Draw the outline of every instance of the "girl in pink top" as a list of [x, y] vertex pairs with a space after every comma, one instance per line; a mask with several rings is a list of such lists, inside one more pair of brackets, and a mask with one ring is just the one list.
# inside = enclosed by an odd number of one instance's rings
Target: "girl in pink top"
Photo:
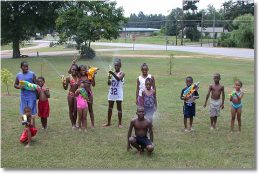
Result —
[[77, 100], [77, 107], [78, 117], [78, 121], [79, 131], [86, 131], [87, 120], [86, 117], [87, 119], [88, 104], [87, 100], [89, 100], [82, 94], [81, 93], [82, 88], [87, 93], [84, 87], [85, 87], [84, 81], [81, 81], [80, 86], [80, 88], [76, 90]]

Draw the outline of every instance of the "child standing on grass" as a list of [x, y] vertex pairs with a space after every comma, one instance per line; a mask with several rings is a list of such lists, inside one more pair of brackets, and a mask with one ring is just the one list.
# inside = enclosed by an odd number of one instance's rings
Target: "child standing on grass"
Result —
[[[25, 127], [21, 136], [20, 137], [20, 142], [22, 143], [26, 143], [28, 144], [24, 147], [26, 148], [30, 147], [31, 138], [36, 135], [37, 131], [37, 129], [33, 126], [31, 122], [32, 122], [32, 117], [31, 108], [27, 106], [25, 106], [24, 109], [24, 114], [21, 120], [21, 122]], [[24, 120], [24, 116], [25, 118], [27, 120]]]
[[[193, 118], [195, 115], [195, 100], [199, 98], [199, 94], [198, 94], [197, 90], [191, 95], [188, 97], [183, 96], [185, 90], [191, 86], [193, 82], [193, 78], [191, 76], [187, 76], [189, 77], [186, 77], [186, 87], [183, 89], [182, 90], [180, 98], [182, 100], [184, 100], [183, 112], [184, 116], [184, 131], [187, 132], [194, 131], [194, 128], [192, 126], [193, 122]], [[187, 121], [189, 121], [189, 126], [187, 126]]]
[[[218, 118], [220, 111], [220, 109], [223, 109], [224, 107], [225, 94], [224, 90], [224, 86], [220, 85], [219, 81], [221, 80], [220, 75], [219, 73], [215, 73], [213, 76], [214, 84], [209, 86], [209, 89], [206, 98], [205, 103], [203, 107], [205, 108], [207, 104], [208, 99], [211, 92], [210, 109], [210, 114], [211, 126], [211, 130], [216, 129], [217, 118]], [[222, 101], [220, 98], [221, 94], [222, 96]]]
[[70, 86], [67, 98], [69, 109], [69, 115], [72, 127], [72, 130], [74, 130], [76, 129], [77, 113], [77, 104], [76, 99], [75, 92], [78, 88], [78, 80], [79, 82], [78, 73], [78, 68], [77, 64], [72, 64], [69, 71], [70, 75], [67, 78], [63, 79], [62, 85], [63, 85], [64, 90], [67, 90], [68, 88], [68, 86]]
[[151, 87], [156, 93], [155, 81], [154, 77], [150, 74], [148, 74], [149, 69], [147, 64], [145, 63], [144, 62], [141, 66], [141, 69], [142, 73], [137, 79], [136, 96], [136, 105], [138, 106], [142, 106], [143, 103], [142, 98], [142, 93], [145, 89], [145, 81], [147, 78], [151, 78], [153, 81], [152, 85], [151, 83]]
[[231, 108], [231, 132], [233, 132], [234, 128], [234, 124], [236, 116], [237, 116], [238, 126], [238, 131], [240, 134], [241, 130], [241, 123], [242, 105], [242, 100], [244, 93], [245, 92], [241, 91], [242, 83], [240, 80], [235, 80], [234, 85], [235, 91], [234, 91], [230, 94]]
[[152, 78], [147, 78], [145, 81], [145, 89], [142, 93], [142, 98], [143, 104], [142, 104], [144, 108], [145, 113], [145, 117], [149, 119], [152, 123], [153, 120], [153, 117], [154, 113], [157, 109], [157, 105], [156, 94], [155, 90], [153, 89], [152, 88], [153, 81]]
[[106, 127], [111, 125], [112, 110], [113, 110], [114, 103], [116, 100], [117, 105], [118, 117], [118, 127], [121, 128], [122, 128], [122, 110], [123, 92], [123, 85], [125, 73], [121, 71], [120, 72], [121, 65], [121, 61], [120, 59], [116, 59], [114, 63], [115, 72], [109, 71], [108, 81], [108, 85], [110, 86], [108, 94], [108, 102], [109, 104], [108, 109], [108, 113], [107, 117], [108, 121], [106, 124], [103, 124], [103, 127]]
[[47, 129], [47, 119], [49, 116], [50, 109], [49, 104], [48, 98], [50, 98], [50, 96], [49, 87], [48, 89], [45, 85], [45, 81], [44, 77], [38, 77], [37, 79], [37, 83], [40, 87], [37, 91], [37, 98], [39, 99], [38, 104], [38, 115], [41, 119], [42, 127], [43, 129]]
[[87, 99], [88, 101], [87, 95], [87, 91], [85, 90], [85, 86], [84, 81], [81, 81], [80, 84], [80, 88], [76, 90], [77, 100], [77, 107], [78, 117], [78, 121], [79, 131], [86, 131], [87, 123], [87, 116], [88, 104]]
[[20, 67], [22, 71], [20, 72], [16, 75], [16, 79], [14, 85], [14, 86], [16, 89], [20, 89], [20, 115], [23, 115], [24, 109], [27, 105], [28, 106], [32, 109], [31, 110], [33, 118], [33, 123], [32, 123], [35, 127], [35, 121], [34, 117], [37, 115], [36, 96], [36, 91], [28, 90], [27, 91], [24, 87], [20, 86], [19, 81], [23, 80], [34, 84], [38, 83], [36, 81], [36, 77], [35, 73], [29, 70], [29, 67], [28, 62], [24, 61], [22, 61], [20, 65]]

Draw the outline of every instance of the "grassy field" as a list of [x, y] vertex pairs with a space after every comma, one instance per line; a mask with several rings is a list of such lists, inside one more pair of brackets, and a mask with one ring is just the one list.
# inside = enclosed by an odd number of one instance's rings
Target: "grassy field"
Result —
[[[49, 128], [45, 131], [40, 128], [40, 119], [36, 122], [39, 132], [33, 141], [31, 149], [26, 149], [18, 141], [23, 128], [18, 121], [19, 115], [19, 91], [11, 87], [11, 96], [6, 95], [5, 86], [1, 85], [1, 125], [2, 129], [1, 146], [2, 153], [1, 158], [2, 168], [74, 168], [103, 169], [149, 169], [153, 168], [160, 169], [205, 169], [233, 169], [244, 168], [249, 169], [256, 168], [256, 125], [254, 99], [255, 101], [254, 61], [226, 59], [216, 59], [212, 56], [200, 55], [195, 58], [177, 58], [173, 60], [173, 68], [172, 75], [169, 75], [169, 58], [122, 58], [122, 70], [126, 73], [124, 89], [123, 116], [123, 129], [117, 128], [116, 107], [113, 113], [111, 128], [102, 128], [101, 125], [106, 122], [107, 108], [107, 96], [108, 88], [106, 84], [106, 70], [113, 60], [111, 56], [99, 54], [94, 60], [79, 60], [78, 64], [84, 64], [96, 66], [101, 68], [96, 77], [96, 87], [93, 88], [94, 96], [95, 130], [90, 129], [90, 120], [88, 114], [88, 131], [84, 133], [71, 130], [66, 97], [67, 91], [63, 90], [57, 73], [65, 74], [71, 62], [72, 57], [46, 57], [19, 59], [10, 59], [2, 60], [2, 67], [8, 69], [15, 75], [19, 70], [21, 60], [27, 60], [31, 69], [39, 76], [44, 76], [51, 92], [50, 104], [51, 108], [51, 115], [49, 119]], [[129, 123], [136, 113], [135, 98], [136, 79], [140, 73], [140, 66], [144, 61], [149, 65], [150, 73], [154, 75], [156, 80], [158, 101], [158, 111], [155, 115], [154, 128], [154, 138], [155, 150], [151, 158], [146, 155], [137, 156], [135, 149], [127, 153], [126, 148], [126, 139]], [[219, 130], [211, 131], [208, 113], [208, 108], [204, 109], [203, 107], [208, 86], [212, 81], [212, 76], [214, 72], [219, 72], [222, 78], [221, 82], [225, 87], [226, 92], [225, 109], [221, 111], [221, 115], [218, 120]], [[185, 77], [190, 75], [193, 77], [195, 82], [200, 81], [201, 85], [199, 91], [200, 97], [197, 101], [197, 113], [194, 121], [195, 131], [190, 133], [182, 132], [183, 127], [182, 102], [179, 98], [181, 90], [185, 85]], [[237, 77], [242, 81], [245, 94], [243, 100], [242, 133], [229, 133], [230, 125], [230, 103], [227, 98], [228, 93], [232, 91], [233, 77]], [[183, 53], [175, 53], [181, 56]], [[237, 121], [235, 127], [237, 130]]]
[[[1, 51], [6, 50], [12, 50], [12, 44], [9, 44], [5, 45], [1, 45]], [[28, 43], [24, 43], [26, 44], [22, 44], [21, 43], [20, 48], [25, 48], [35, 46], [38, 44]]]
[[[152, 36], [146, 37], [140, 36], [136, 36], [136, 38], [135, 43], [148, 44], [166, 44], [166, 36]], [[112, 42], [119, 43], [131, 43], [134, 41], [130, 38], [128, 37], [126, 38], [122, 37], [117, 39], [112, 39], [112, 41]], [[176, 37], [174, 36], [167, 36], [168, 44], [171, 45], [176, 45]], [[197, 42], [191, 42], [190, 39], [183, 39], [183, 44], [185, 45], [189, 45], [200, 44], [200, 40]], [[202, 40], [203, 44], [213, 43], [213, 39], [204, 39]], [[181, 39], [177, 39], [177, 45], [181, 45]], [[99, 41], [102, 42], [111, 42], [110, 40], [107, 40], [103, 39]]]

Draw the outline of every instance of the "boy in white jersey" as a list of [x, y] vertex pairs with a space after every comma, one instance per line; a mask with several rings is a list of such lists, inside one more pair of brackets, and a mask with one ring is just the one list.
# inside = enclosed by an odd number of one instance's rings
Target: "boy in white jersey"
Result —
[[124, 72], [120, 71], [121, 65], [121, 61], [120, 59], [116, 59], [114, 63], [115, 72], [109, 71], [108, 81], [108, 85], [110, 86], [108, 94], [108, 100], [109, 104], [108, 109], [108, 114], [107, 119], [108, 117], [108, 122], [102, 126], [105, 127], [112, 125], [111, 124], [111, 120], [113, 107], [115, 100], [117, 104], [118, 118], [118, 127], [121, 128], [122, 128], [122, 110], [123, 92], [123, 84], [124, 76], [125, 76]]
[[142, 73], [137, 79], [136, 97], [136, 105], [138, 106], [142, 106], [143, 103], [142, 98], [142, 93], [145, 89], [145, 81], [147, 78], [151, 78], [153, 82], [151, 85], [151, 89], [152, 89], [156, 92], [155, 80], [153, 76], [150, 74], [148, 74], [149, 69], [147, 64], [145, 63], [144, 62], [141, 66], [141, 69]]

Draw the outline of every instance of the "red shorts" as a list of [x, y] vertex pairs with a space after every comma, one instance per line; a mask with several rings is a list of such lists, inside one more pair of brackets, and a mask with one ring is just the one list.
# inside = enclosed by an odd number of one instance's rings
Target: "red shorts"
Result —
[[[25, 128], [21, 136], [20, 137], [20, 142], [23, 143], [27, 141], [28, 139], [27, 130], [26, 132]], [[35, 136], [37, 132], [37, 128], [33, 127], [28, 128], [30, 129], [31, 133], [31, 137]]]
[[38, 116], [42, 118], [46, 118], [49, 117], [50, 108], [49, 106], [49, 102], [48, 100], [44, 101], [39, 100], [38, 103]]

